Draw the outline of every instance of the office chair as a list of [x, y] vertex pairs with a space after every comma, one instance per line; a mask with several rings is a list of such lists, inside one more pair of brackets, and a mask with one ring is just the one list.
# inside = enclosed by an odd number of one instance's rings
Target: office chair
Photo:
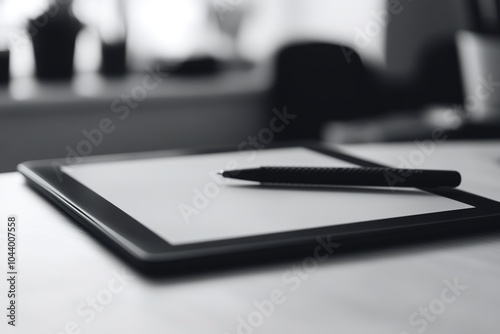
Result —
[[298, 116], [276, 137], [281, 140], [304, 139], [319, 139], [321, 127], [327, 120], [344, 120], [362, 117], [371, 114], [370, 103], [370, 85], [366, 70], [358, 54], [351, 49], [340, 45], [318, 42], [305, 42], [286, 46], [279, 51], [275, 59], [275, 70], [274, 83], [271, 94], [272, 107], [281, 109], [286, 106], [288, 112]]

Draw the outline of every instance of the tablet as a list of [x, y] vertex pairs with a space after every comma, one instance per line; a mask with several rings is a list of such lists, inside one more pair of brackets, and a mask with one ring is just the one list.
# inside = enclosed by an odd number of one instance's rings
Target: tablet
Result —
[[500, 208], [497, 202], [454, 189], [437, 189], [354, 187], [310, 187], [264, 186], [245, 181], [225, 179], [216, 174], [218, 170], [268, 166], [301, 166], [332, 167], [380, 166], [318, 145], [297, 145], [275, 147], [263, 150], [233, 151], [229, 150], [173, 151], [81, 158], [75, 163], [68, 163], [67, 159], [21, 163], [18, 168], [34, 187], [74, 217], [103, 241], [140, 268], [160, 272], [165, 272], [215, 264], [228, 264], [294, 253], [300, 250], [312, 249], [319, 243], [346, 242], [367, 237], [375, 239], [383, 235], [391, 235], [395, 238], [412, 235], [419, 231], [425, 234], [437, 229], [476, 225], [481, 221], [500, 215]]

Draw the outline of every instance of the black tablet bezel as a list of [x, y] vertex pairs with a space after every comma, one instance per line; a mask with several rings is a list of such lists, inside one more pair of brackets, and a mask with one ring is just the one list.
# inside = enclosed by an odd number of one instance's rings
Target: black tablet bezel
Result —
[[[451, 228], [461, 224], [475, 224], [481, 219], [490, 219], [500, 215], [500, 203], [492, 200], [455, 189], [420, 189], [425, 191], [459, 201], [474, 207], [444, 212], [383, 219], [293, 231], [222, 240], [178, 245], [172, 245], [112, 204], [77, 181], [66, 175], [61, 179], [54, 169], [55, 165], [67, 165], [64, 159], [26, 162], [19, 165], [18, 170], [29, 180], [30, 184], [80, 222], [106, 243], [141, 267], [146, 268], [157, 267], [163, 264], [172, 263], [189, 265], [195, 260], [215, 259], [219, 261], [235, 260], [237, 256], [250, 255], [256, 252], [266, 255], [317, 243], [317, 238], [334, 236], [335, 240], [346, 240], [395, 232], [402, 234], [406, 231], [421, 230], [426, 227], [446, 226]], [[218, 148], [219, 149], [179, 150], [86, 158], [82, 163], [91, 163], [99, 161], [110, 161], [216, 153], [234, 151], [234, 149]], [[381, 165], [348, 155], [319, 144], [303, 144], [299, 146], [361, 166], [376, 167]], [[271, 147], [288, 147], [300, 145], [274, 145]]]

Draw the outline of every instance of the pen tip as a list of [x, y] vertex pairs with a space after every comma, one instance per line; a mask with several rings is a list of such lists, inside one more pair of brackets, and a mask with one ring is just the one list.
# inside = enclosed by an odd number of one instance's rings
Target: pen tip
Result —
[[218, 172], [217, 170], [217, 175], [219, 175], [223, 176], [224, 172], [224, 170], [219, 170]]

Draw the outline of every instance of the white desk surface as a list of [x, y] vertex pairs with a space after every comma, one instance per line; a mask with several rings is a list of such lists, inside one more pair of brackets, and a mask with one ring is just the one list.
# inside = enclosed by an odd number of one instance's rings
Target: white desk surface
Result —
[[[492, 235], [453, 242], [443, 242], [396, 250], [338, 258], [333, 254], [330, 260], [301, 278], [297, 289], [293, 290], [281, 278], [294, 264], [301, 265], [301, 260], [268, 267], [152, 281], [137, 275], [78, 225], [26, 186], [22, 176], [16, 173], [0, 174], [0, 259], [5, 277], [6, 252], [6, 217], [10, 214], [18, 215], [20, 230], [18, 250], [19, 260], [19, 294], [18, 327], [7, 326], [6, 311], [1, 312], [1, 333], [221, 333], [368, 333], [372, 334], [405, 333], [497, 333], [500, 328], [500, 259], [500, 235]], [[433, 153], [425, 155], [424, 164], [413, 167], [458, 169], [463, 175], [462, 189], [500, 200], [500, 141], [439, 144]], [[400, 144], [353, 145], [342, 147], [355, 155], [398, 166], [400, 157], [408, 159], [412, 152], [421, 151], [415, 143]], [[255, 317], [256, 327], [239, 328], [240, 320], [255, 316], [255, 303], [268, 299], [275, 288], [282, 291], [285, 297], [269, 316]], [[442, 289], [455, 279], [465, 287], [454, 300], [439, 310]], [[80, 307], [96, 296], [108, 304], [99, 307], [93, 319], [78, 313]], [[123, 271], [134, 276], [119, 292], [109, 293], [110, 286], [120, 290], [113, 273]], [[416, 312], [431, 305], [439, 314], [430, 312], [431, 320], [418, 316], [412, 319], [420, 321], [418, 326], [410, 325], [409, 318]], [[3, 277], [0, 281], [0, 306], [5, 311], [7, 285]], [[78, 326], [74, 331], [71, 327], [74, 322]], [[84, 305], [83, 311], [91, 308]]]

